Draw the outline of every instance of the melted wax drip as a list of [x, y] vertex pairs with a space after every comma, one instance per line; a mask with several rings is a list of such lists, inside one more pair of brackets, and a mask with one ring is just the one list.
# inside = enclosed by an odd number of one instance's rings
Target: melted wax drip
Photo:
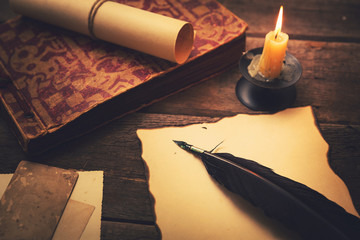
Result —
[[[270, 82], [275, 79], [271, 78], [265, 78], [259, 70], [259, 65], [261, 54], [254, 55], [253, 53], [247, 53], [247, 58], [252, 60], [249, 66], [248, 67], [248, 71], [250, 75], [250, 76], [259, 81], [266, 82]], [[290, 82], [293, 78], [293, 76], [296, 70], [295, 62], [293, 59], [289, 58], [285, 58], [285, 59], [280, 75], [277, 79], [286, 81]]]

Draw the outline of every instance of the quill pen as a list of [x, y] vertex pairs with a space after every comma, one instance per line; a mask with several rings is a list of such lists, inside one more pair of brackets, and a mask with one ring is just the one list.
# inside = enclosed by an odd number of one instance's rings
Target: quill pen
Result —
[[209, 174], [218, 182], [230, 191], [240, 195], [254, 205], [262, 209], [266, 215], [277, 220], [290, 229], [296, 232], [304, 239], [360, 239], [360, 219], [353, 215], [348, 213], [340, 206], [316, 191], [302, 184], [277, 174], [270, 169], [257, 163], [257, 162], [237, 157], [227, 153], [219, 153], [213, 154], [212, 151], [206, 151], [182, 141], [174, 141], [178, 146], [199, 156], [204, 164]]

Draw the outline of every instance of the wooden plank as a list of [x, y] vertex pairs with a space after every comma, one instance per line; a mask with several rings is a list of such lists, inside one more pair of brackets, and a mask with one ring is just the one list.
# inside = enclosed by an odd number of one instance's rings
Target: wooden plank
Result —
[[230, 0], [220, 0], [220, 2], [249, 24], [248, 34], [251, 36], [260, 36], [264, 37], [266, 33], [274, 29], [280, 5], [284, 5], [284, 23], [283, 30], [289, 34], [292, 38], [330, 41], [347, 41], [360, 42], [360, 31], [359, 27], [360, 21], [360, 2], [357, 0], [346, 0], [342, 1], [334, 0], [320, 0], [298, 1], [284, 1], [278, 0], [270, 1], [264, 0], [260, 1], [242, 0], [244, 1]]
[[0, 119], [0, 147], [1, 151], [0, 158], [0, 167], [1, 173], [10, 173], [14, 171], [18, 163], [21, 159], [25, 159], [48, 163], [54, 166], [63, 167], [81, 170], [105, 170], [104, 178], [103, 217], [110, 219], [124, 219], [130, 221], [154, 222], [153, 208], [146, 179], [144, 162], [141, 158], [141, 145], [136, 136], [136, 131], [138, 128], [166, 126], [175, 125], [179, 126], [207, 121], [215, 121], [220, 118], [177, 116], [173, 115], [169, 116], [165, 116], [156, 114], [134, 114], [118, 120], [84, 136], [68, 142], [39, 156], [26, 156], [22, 151], [15, 138], [10, 131], [4, 120]]
[[329, 163], [334, 172], [344, 181], [348, 188], [350, 193], [353, 200], [354, 206], [360, 214], [360, 161], [359, 163], [360, 155], [360, 125], [351, 125], [329, 124], [320, 124], [320, 128], [322, 135], [326, 141], [329, 145], [330, 149], [328, 155]]
[[140, 239], [145, 240], [153, 240], [161, 238], [159, 230], [157, 229], [155, 225], [148, 225], [129, 223], [120, 222], [102, 221], [101, 234], [101, 239], [105, 240], [109, 239], [128, 240], [136, 240]]
[[121, 177], [121, 173], [117, 172], [118, 176], [112, 175], [106, 172], [104, 180], [103, 201], [102, 217], [107, 219], [136, 222], [142, 222], [151, 223], [155, 222], [155, 216], [153, 212], [153, 205], [150, 198], [147, 181], [142, 179], [136, 179]]
[[[103, 218], [118, 221], [139, 222], [149, 224], [155, 222], [152, 201], [148, 191], [144, 164], [141, 158], [141, 143], [136, 137], [136, 128], [152, 128], [168, 126], [177, 126], [205, 122], [216, 122], [219, 118], [164, 114], [136, 113], [117, 120], [84, 136], [64, 144], [41, 156], [41, 161], [47, 161], [56, 166], [66, 166], [70, 168], [89, 170], [105, 170], [104, 184]], [[349, 125], [321, 123], [320, 129], [331, 148], [330, 165], [334, 170], [345, 182], [349, 188], [356, 207], [360, 211], [360, 169], [358, 159], [360, 144], [360, 125]], [[0, 154], [0, 162], [5, 164], [6, 169], [2, 168], [2, 172], [10, 172], [18, 159], [11, 157], [13, 152], [16, 157], [20, 155], [21, 150], [15, 140], [11, 141], [3, 140], [12, 136], [4, 121], [0, 121], [0, 146], [6, 143], [7, 147], [2, 149], [4, 154]]]
[[[360, 66], [360, 45], [353, 43], [337, 43], [323, 42], [303, 41], [291, 40], [288, 45], [288, 51], [297, 57], [301, 63], [303, 68], [303, 75], [297, 85], [298, 96], [294, 106], [311, 105], [315, 108], [316, 116], [319, 122], [336, 123], [351, 123], [360, 124], [360, 111], [357, 110], [360, 105], [359, 91], [360, 93], [360, 86], [358, 81], [360, 73], [359, 64]], [[248, 41], [248, 45], [249, 49], [262, 45], [262, 39], [255, 38]]]
[[[360, 48], [360, 21], [360, 2], [356, 0], [335, 0], [281, 1], [219, 0], [249, 24], [247, 43], [248, 49], [262, 46], [265, 34], [274, 28], [279, 6], [284, 3], [284, 31], [290, 34], [289, 51], [301, 61], [304, 71], [302, 78], [297, 85], [298, 97], [294, 106], [312, 105], [319, 123], [319, 127], [325, 139], [330, 144], [329, 162], [334, 172], [342, 178], [348, 187], [356, 208], [360, 212], [360, 114], [359, 82]], [[89, 170], [104, 170], [104, 197], [102, 219], [102, 239], [159, 239], [160, 235], [154, 224], [153, 203], [148, 191], [144, 164], [141, 158], [141, 144], [135, 133], [137, 128], [152, 128], [168, 126], [179, 126], [196, 123], [216, 121], [220, 118], [241, 113], [258, 114], [239, 103], [234, 93], [235, 84], [241, 75], [235, 65], [230, 71], [168, 98], [141, 111], [113, 122], [79, 138], [66, 143], [42, 155], [37, 160], [24, 155], [16, 139], [9, 130], [4, 121], [0, 119], [0, 173], [13, 173], [20, 160], [34, 160], [60, 167]], [[13, 16], [1, 6], [7, 6], [7, 0], [0, 0], [0, 21]], [[298, 41], [302, 39], [318, 41]]]
[[[350, 43], [338, 43], [320, 42], [296, 40], [290, 40], [288, 46], [289, 52], [296, 56], [302, 64], [303, 70], [303, 74], [297, 85], [298, 96], [294, 106], [312, 105], [315, 109], [316, 115], [319, 122], [338, 123], [349, 123], [360, 124], [360, 111], [357, 110], [360, 105], [360, 99], [358, 95], [360, 91], [360, 86], [358, 80], [360, 73], [360, 44]], [[207, 81], [168, 98], [167, 100], [155, 104], [141, 111], [143, 112], [206, 116], [228, 116], [239, 113], [257, 113], [246, 108], [238, 101], [235, 95], [235, 89], [236, 83], [241, 75], [236, 65], [231, 70]], [[249, 37], [247, 40], [247, 49], [262, 47], [264, 39]], [[351, 56], [351, 61], [347, 60]]]
[[[284, 29], [291, 37], [295, 37], [299, 39], [313, 39], [329, 41], [329, 40], [346, 41], [351, 41], [360, 42], [360, 30], [358, 27], [360, 24], [360, 2], [356, 0], [346, 0], [342, 1], [334, 0], [284, 1], [279, 0], [271, 1], [264, 0], [255, 2], [248, 0], [239, 1], [237, 0], [219, 0], [223, 5], [231, 10], [241, 18], [245, 20], [250, 25], [248, 33], [251, 36], [265, 36], [266, 33], [274, 28], [280, 4], [284, 6]], [[0, 0], [0, 23], [15, 16], [9, 9], [8, 0]]]

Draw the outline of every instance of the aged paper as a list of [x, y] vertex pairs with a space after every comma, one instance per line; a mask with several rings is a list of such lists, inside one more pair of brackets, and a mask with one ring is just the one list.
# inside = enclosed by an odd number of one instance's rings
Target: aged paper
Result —
[[[110, 1], [106, 1], [100, 4], [93, 0], [63, 0], [59, 1], [55, 0], [10, 0], [10, 7], [14, 12], [80, 33], [93, 36], [100, 39], [143, 52], [178, 63], [184, 63], [187, 59], [193, 47], [194, 35], [194, 31], [193, 27], [190, 23], [158, 14], [135, 8], [122, 4]], [[94, 12], [93, 22], [92, 33], [89, 30], [89, 13]], [[95, 12], [93, 10], [95, 6], [100, 6]]]
[[27, 239], [31, 239], [46, 240], [51, 238], [58, 224], [58, 222], [63, 213], [65, 207], [78, 178], [78, 173], [72, 170], [62, 169], [28, 161], [21, 161], [18, 165], [6, 189], [1, 198], [0, 207], [0, 239], [4, 240]]
[[[72, 193], [70, 200], [77, 202], [81, 202], [80, 207], [86, 210], [86, 212], [82, 219], [89, 219], [85, 216], [91, 212], [92, 213], [90, 218], [87, 223], [80, 223], [80, 228], [76, 228], [82, 233], [80, 239], [85, 240], [96, 240], [100, 239], [101, 227], [101, 220], [103, 188], [103, 171], [78, 171], [79, 177]], [[14, 174], [0, 174], [0, 197], [2, 196], [13, 175]], [[72, 236], [79, 235], [79, 232], [75, 232]], [[68, 207], [67, 205], [64, 211], [65, 213]]]
[[77, 201], [70, 199], [68, 202], [53, 236], [51, 240], [79, 240], [81, 237], [95, 208], [94, 206]]
[[204, 149], [210, 150], [223, 140], [225, 141], [214, 152], [227, 152], [237, 156], [257, 161], [261, 164], [271, 168], [277, 173], [302, 183], [316, 190], [343, 207], [350, 213], [358, 216], [352, 202], [347, 188], [341, 179], [330, 169], [327, 158], [329, 146], [322, 137], [316, 125], [311, 107], [302, 107], [285, 110], [272, 115], [239, 115], [222, 119], [216, 123], [199, 124], [182, 127], [171, 127], [151, 130], [141, 129], [137, 131], [142, 144], [143, 151], [142, 156], [149, 169], [149, 188], [155, 199], [155, 205], [156, 221], [159, 226], [164, 239], [285, 239], [297, 239], [296, 235], [284, 228], [277, 222], [266, 217], [260, 209], [254, 207], [248, 202], [226, 190], [210, 177], [200, 159], [178, 147], [172, 140], [180, 140]]
[[101, 216], [102, 210], [103, 188], [103, 171], [78, 171], [79, 177], [72, 194], [70, 199], [94, 206], [96, 206], [87, 225], [80, 239], [83, 240], [96, 240], [100, 239], [101, 231]]

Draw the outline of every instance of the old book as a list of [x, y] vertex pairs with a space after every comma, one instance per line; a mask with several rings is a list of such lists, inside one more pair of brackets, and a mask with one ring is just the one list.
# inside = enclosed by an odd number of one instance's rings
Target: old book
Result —
[[0, 201], [0, 239], [6, 240], [27, 239], [51, 239], [61, 217], [73, 189], [78, 178], [78, 173], [72, 170], [68, 170], [44, 165], [32, 162], [22, 161], [18, 166], [13, 176]]
[[3, 114], [10, 124], [24, 150], [29, 153], [38, 153], [66, 140], [82, 134], [111, 120], [139, 109], [196, 83], [214, 76], [237, 62], [245, 48], [245, 32], [247, 24], [219, 3], [213, 0], [181, 1], [172, 0], [156, 1], [136, 0], [132, 1], [118, 1], [128, 5], [191, 22], [196, 32], [193, 49], [188, 60], [183, 64], [176, 64], [139, 52], [91, 38], [24, 17], [17, 18], [0, 25], [0, 76], [2, 80], [0, 86], [0, 97]]

